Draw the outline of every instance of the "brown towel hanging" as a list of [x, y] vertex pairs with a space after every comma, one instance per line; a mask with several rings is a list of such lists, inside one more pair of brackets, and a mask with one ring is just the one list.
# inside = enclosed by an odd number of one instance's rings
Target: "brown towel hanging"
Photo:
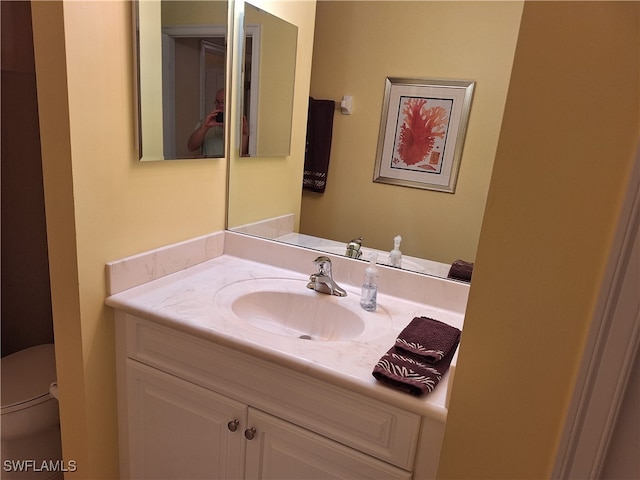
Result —
[[303, 179], [303, 189], [321, 193], [325, 191], [329, 165], [331, 148], [333, 121], [335, 110], [335, 101], [331, 100], [316, 100], [310, 97], [309, 102], [306, 146]]

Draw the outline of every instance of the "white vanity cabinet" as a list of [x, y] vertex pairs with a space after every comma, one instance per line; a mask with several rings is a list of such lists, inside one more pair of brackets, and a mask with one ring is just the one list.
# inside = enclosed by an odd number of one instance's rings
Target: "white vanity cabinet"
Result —
[[196, 479], [217, 478], [224, 479], [242, 478], [244, 467], [244, 444], [239, 425], [246, 425], [247, 411], [246, 405], [132, 360], [127, 367], [127, 400], [128, 426], [122, 434], [128, 436], [129, 449], [129, 465], [124, 466], [129, 478], [142, 479]]
[[441, 438], [442, 430], [437, 422], [424, 424], [425, 417], [279, 365], [184, 331], [116, 311], [116, 331], [121, 478], [228, 479], [313, 479], [346, 478], [399, 479], [422, 478], [416, 471], [428, 471], [424, 461], [417, 458], [418, 445], [428, 448], [424, 438]]
[[412, 476], [407, 472], [377, 461], [357, 451], [261, 411], [153, 368], [131, 361], [127, 367], [129, 425], [126, 433], [129, 437], [129, 477], [139, 479], [291, 479], [370, 478], [407, 479]]

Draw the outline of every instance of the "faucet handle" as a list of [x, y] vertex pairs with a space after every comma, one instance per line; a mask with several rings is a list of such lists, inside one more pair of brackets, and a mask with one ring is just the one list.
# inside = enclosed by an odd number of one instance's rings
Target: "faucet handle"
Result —
[[346, 251], [346, 256], [352, 258], [360, 258], [362, 254], [361, 248], [362, 242], [362, 237], [359, 237], [352, 240], [347, 244]]
[[317, 266], [318, 272], [318, 273], [322, 274], [326, 274], [325, 268], [328, 266], [328, 272], [331, 272], [331, 260], [329, 257], [325, 256], [319, 256], [312, 262]]

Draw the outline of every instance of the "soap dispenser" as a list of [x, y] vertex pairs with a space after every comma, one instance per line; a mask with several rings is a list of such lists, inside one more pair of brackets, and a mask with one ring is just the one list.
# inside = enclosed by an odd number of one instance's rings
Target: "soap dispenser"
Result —
[[401, 268], [402, 258], [402, 254], [400, 250], [400, 243], [402, 239], [401, 235], [394, 236], [394, 247], [389, 254], [389, 264], [394, 267]]
[[370, 255], [370, 265], [366, 268], [361, 293], [360, 305], [365, 310], [371, 312], [375, 311], [377, 307], [377, 284], [378, 270], [375, 265], [377, 260], [377, 253], [373, 252]]

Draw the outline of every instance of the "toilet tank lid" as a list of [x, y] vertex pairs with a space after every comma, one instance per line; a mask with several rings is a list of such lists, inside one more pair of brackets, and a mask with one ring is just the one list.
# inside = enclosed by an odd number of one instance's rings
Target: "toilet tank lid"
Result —
[[36, 398], [48, 395], [50, 384], [56, 381], [55, 353], [53, 344], [44, 344], [25, 349], [2, 358], [0, 366], [1, 388], [1, 407], [4, 408], [31, 401]]

